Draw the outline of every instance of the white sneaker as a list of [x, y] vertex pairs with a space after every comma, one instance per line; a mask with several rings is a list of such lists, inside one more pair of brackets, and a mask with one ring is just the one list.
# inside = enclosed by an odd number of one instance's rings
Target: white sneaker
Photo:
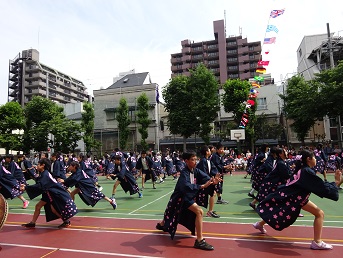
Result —
[[266, 234], [267, 232], [265, 228], [263, 227], [265, 226], [261, 226], [260, 223], [261, 222], [257, 222], [253, 224], [253, 227], [256, 229], [260, 230], [261, 233]]
[[322, 241], [319, 243], [318, 243], [314, 241], [312, 241], [310, 247], [311, 249], [316, 250], [329, 250], [333, 249], [333, 246]]

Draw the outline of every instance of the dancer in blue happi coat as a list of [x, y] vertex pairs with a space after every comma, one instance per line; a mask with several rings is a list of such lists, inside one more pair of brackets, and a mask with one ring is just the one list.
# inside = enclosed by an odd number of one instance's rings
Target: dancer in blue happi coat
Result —
[[78, 211], [76, 206], [70, 195], [64, 188], [61, 183], [57, 182], [55, 178], [49, 172], [51, 168], [51, 163], [49, 159], [43, 158], [38, 162], [37, 169], [39, 175], [36, 179], [36, 184], [32, 185], [26, 185], [22, 184], [20, 188], [23, 192], [25, 189], [30, 199], [33, 199], [42, 194], [42, 197], [36, 205], [32, 220], [28, 223], [21, 226], [28, 228], [33, 228], [36, 226], [36, 222], [40, 214], [41, 209], [44, 207], [46, 219], [47, 222], [61, 218], [63, 222], [58, 228], [64, 228], [68, 227], [72, 224], [69, 219], [75, 215]]

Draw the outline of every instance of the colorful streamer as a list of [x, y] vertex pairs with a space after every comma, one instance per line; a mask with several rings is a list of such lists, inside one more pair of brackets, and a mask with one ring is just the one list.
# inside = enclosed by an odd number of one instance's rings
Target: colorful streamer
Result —
[[[254, 76], [254, 82], [251, 83], [252, 89], [251, 87], [250, 93], [247, 100], [245, 105], [245, 109], [243, 113], [239, 127], [244, 129], [247, 125], [249, 121], [249, 112], [248, 112], [251, 107], [255, 105], [255, 103], [258, 93], [255, 88], [260, 88], [261, 84], [264, 80], [264, 76]], [[262, 52], [266, 55], [270, 54], [270, 49], [264, 49], [264, 45], [271, 45], [276, 43], [275, 33], [277, 34], [280, 30], [273, 24], [269, 24], [268, 20], [267, 28], [265, 32], [265, 35], [262, 47]], [[265, 74], [266, 70], [265, 66], [268, 66], [270, 61], [259, 60], [256, 73], [261, 74]], [[272, 10], [270, 13], [269, 20], [270, 18], [275, 19], [284, 14], [285, 8], [280, 10]], [[269, 36], [272, 32], [274, 35]], [[268, 38], [267, 36], [268, 33]]]

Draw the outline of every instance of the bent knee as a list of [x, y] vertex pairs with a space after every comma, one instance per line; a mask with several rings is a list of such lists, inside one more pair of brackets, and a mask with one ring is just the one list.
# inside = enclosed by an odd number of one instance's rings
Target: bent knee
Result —
[[324, 218], [324, 211], [320, 209], [319, 209], [317, 213], [316, 217]]
[[199, 206], [196, 210], [196, 215], [203, 216], [203, 211]]

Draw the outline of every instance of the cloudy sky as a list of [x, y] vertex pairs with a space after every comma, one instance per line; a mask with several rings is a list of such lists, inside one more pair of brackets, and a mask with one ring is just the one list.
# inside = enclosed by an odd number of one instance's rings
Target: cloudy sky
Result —
[[[7, 103], [8, 68], [9, 59], [13, 59], [21, 50], [33, 48], [40, 51], [40, 62], [83, 81], [90, 94], [94, 90], [110, 86], [113, 78], [121, 72], [134, 69], [138, 72], [150, 72], [152, 81], [162, 86], [168, 83], [170, 76], [170, 55], [181, 51], [181, 40], [188, 39], [196, 41], [214, 40], [213, 21], [224, 19], [224, 9], [226, 13], [226, 27], [227, 35], [240, 35], [240, 29], [243, 37], [247, 37], [249, 41], [263, 41], [265, 36], [276, 37], [276, 44], [268, 45], [270, 53], [265, 59], [271, 61], [266, 72], [271, 73], [277, 82], [297, 69], [296, 51], [303, 37], [307, 35], [326, 33], [326, 23], [330, 23], [331, 31], [343, 36], [343, 13], [340, 0], [262, 0], [258, 1], [252, 0], [239, 1], [229, 0], [175, 0], [171, 1], [141, 0], [0, 0], [0, 85], [1, 89], [0, 104]], [[285, 8], [285, 14], [275, 19], [269, 19], [270, 10]], [[267, 24], [277, 25], [279, 33], [265, 35]]]

